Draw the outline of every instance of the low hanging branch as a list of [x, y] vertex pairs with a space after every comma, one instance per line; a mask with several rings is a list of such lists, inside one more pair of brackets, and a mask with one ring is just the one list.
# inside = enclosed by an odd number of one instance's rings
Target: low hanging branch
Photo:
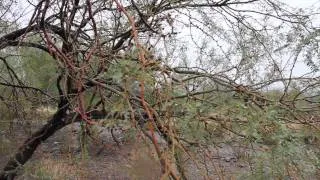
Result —
[[[172, 178], [176, 179], [176, 180], [181, 178], [175, 173], [173, 169], [168, 162], [162, 155], [159, 145], [155, 137], [155, 129], [157, 128], [152, 112], [153, 111], [152, 107], [148, 106], [148, 105], [145, 99], [145, 84], [144, 80], [139, 80], [140, 85], [139, 83], [141, 101], [143, 108], [147, 115], [150, 122], [149, 124], [149, 128], [151, 132], [151, 136], [146, 136], [150, 139], [154, 146], [157, 154], [160, 160], [162, 169], [162, 172], [164, 176], [167, 174], [167, 171]], [[130, 24], [132, 28], [132, 34], [135, 45], [137, 47], [138, 51], [138, 58], [141, 65], [141, 69], [143, 73], [146, 73], [145, 69], [148, 65], [150, 62], [146, 58], [145, 54], [147, 53], [146, 52], [144, 48], [139, 41], [138, 36], [138, 31], [136, 27], [136, 23], [134, 17], [129, 14], [122, 5], [121, 3], [116, 0], [114, 0], [120, 12], [123, 12], [129, 21]], [[135, 5], [133, 0], [133, 5]]]
[[[82, 120], [82, 117], [76, 112], [67, 114], [67, 104], [65, 107], [57, 111], [49, 121], [42, 127], [37, 131], [30, 136], [21, 146], [18, 150], [10, 159], [4, 168], [0, 175], [0, 180], [9, 180], [14, 179], [18, 172], [22, 167], [32, 156], [34, 152], [40, 144], [50, 137], [55, 133], [64, 127], [75, 122], [78, 122]], [[88, 113], [87, 114], [88, 117], [93, 120], [106, 119], [118, 119], [127, 120], [128, 118], [126, 113], [116, 112], [108, 112], [103, 110], [101, 111], [96, 110]], [[140, 119], [144, 117], [137, 113], [135, 118]]]

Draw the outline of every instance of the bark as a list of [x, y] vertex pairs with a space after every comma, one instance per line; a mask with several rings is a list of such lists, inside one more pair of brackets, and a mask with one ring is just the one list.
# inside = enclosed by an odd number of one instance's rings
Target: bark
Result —
[[65, 110], [58, 110], [53, 116], [44, 126], [34, 133], [32, 134], [30, 138], [28, 138], [18, 150], [18, 152], [13, 155], [9, 160], [0, 175], [0, 180], [12, 180], [17, 174], [19, 170], [31, 157], [38, 146], [44, 141], [51, 136], [60, 129], [73, 122], [72, 119], [74, 118], [69, 115], [67, 115]]
[[[14, 155], [10, 158], [3, 170], [0, 174], [0, 180], [12, 180], [17, 176], [19, 171], [23, 166], [32, 156], [38, 146], [43, 142], [50, 137], [56, 132], [66, 126], [75, 122], [81, 121], [81, 117], [75, 112], [67, 114], [67, 102], [63, 97], [59, 104], [60, 110], [58, 110], [48, 122], [42, 127], [37, 131], [31, 135], [31, 137], [27, 139]], [[128, 118], [125, 112], [110, 112], [103, 110], [92, 110], [87, 115], [91, 119], [97, 121], [100, 119], [118, 119], [127, 120]], [[139, 121], [146, 119], [146, 114], [143, 113], [143, 115], [139, 114], [135, 114], [135, 118]]]
[[[67, 114], [66, 110], [68, 109], [65, 105], [64, 108], [62, 108], [54, 114], [52, 118], [41, 128], [37, 131], [31, 135], [31, 137], [27, 139], [14, 155], [10, 158], [3, 170], [0, 174], [0, 180], [11, 180], [15, 178], [18, 174], [18, 172], [22, 167], [32, 156], [38, 146], [44, 141], [50, 137], [56, 132], [66, 126], [75, 122], [79, 122], [81, 119], [77, 113], [73, 113]], [[92, 119], [96, 120], [115, 117], [121, 119], [125, 119], [125, 113], [111, 113], [104, 110], [100, 111], [98, 110], [94, 110], [87, 114]], [[61, 103], [58, 107], [62, 107], [66, 103]]]

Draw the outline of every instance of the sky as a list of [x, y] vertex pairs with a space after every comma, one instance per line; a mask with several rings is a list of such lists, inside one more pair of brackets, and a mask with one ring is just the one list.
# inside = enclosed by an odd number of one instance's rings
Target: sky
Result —
[[[320, 7], [320, 0], [278, 0], [281, 2], [285, 3], [294, 8], [306, 8], [311, 7], [317, 5], [317, 7]], [[308, 69], [304, 63], [299, 63], [298, 66], [296, 66], [294, 70], [294, 74], [297, 76], [304, 74]], [[21, 21], [22, 22], [27, 23], [28, 21], [24, 19], [29, 16], [25, 16], [20, 19]], [[316, 24], [319, 25], [320, 28], [320, 17], [319, 19], [319, 23]], [[19, 11], [22, 11], [20, 10], [24, 8], [20, 8]], [[320, 13], [320, 8], [319, 11]]]
[[[306, 8], [314, 6], [320, 7], [320, 0], [281, 0], [279, 1], [287, 4], [292, 7], [297, 8]], [[309, 69], [304, 62], [300, 62], [295, 68], [293, 72], [294, 75], [299, 76], [305, 74], [305, 72], [309, 71]], [[320, 24], [319, 20], [316, 24], [320, 25]]]
[[[310, 7], [320, 7], [320, 0], [279, 0], [279, 1], [284, 3], [293, 8], [299, 9], [300, 8], [304, 9]], [[299, 57], [298, 61], [294, 67], [293, 70], [293, 77], [298, 77], [303, 76], [307, 74], [309, 75], [310, 69], [305, 63], [303, 58], [303, 54], [302, 53]], [[196, 52], [192, 51], [192, 41], [190, 41], [187, 37], [189, 36], [185, 35], [189, 32], [184, 32], [186, 33], [182, 33], [181, 38], [182, 39], [188, 44], [189, 49], [187, 52], [188, 56], [187, 57], [193, 60], [196, 56]], [[283, 57], [279, 59], [282, 63], [283, 60], [283, 64], [280, 65], [281, 70], [282, 68], [286, 63], [289, 58], [289, 55], [287, 56], [284, 55]], [[317, 18], [313, 18], [314, 25], [317, 27], [320, 27], [320, 17], [319, 19], [320, 14], [317, 14]], [[291, 63], [287, 66], [284, 76], [289, 76], [291, 68]], [[263, 74], [264, 70], [265, 69], [262, 65], [260, 70], [259, 68], [259, 73]], [[191, 61], [189, 66], [196, 66], [193, 62], [196, 62], [194, 61], [192, 62]], [[320, 12], [320, 9], [318, 9], [318, 12], [315, 9], [314, 13]], [[198, 42], [198, 39], [194, 38], [194, 39]], [[279, 85], [275, 85], [276, 88]], [[291, 60], [289, 62], [292, 62], [292, 58]]]
[[299, 7], [297, 8], [302, 7], [300, 8], [304, 7], [308, 7], [314, 5], [316, 3], [320, 3], [320, 0], [280, 0], [280, 2], [283, 2], [293, 7]]

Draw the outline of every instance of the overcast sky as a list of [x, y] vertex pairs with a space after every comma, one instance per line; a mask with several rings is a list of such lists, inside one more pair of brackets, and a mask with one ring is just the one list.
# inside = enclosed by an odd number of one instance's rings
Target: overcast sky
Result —
[[[302, 8], [315, 7], [320, 7], [320, 0], [278, 0], [285, 3], [292, 7], [298, 8]], [[306, 65], [305, 63], [301, 62], [299, 63], [298, 63], [293, 72], [296, 76], [302, 75], [307, 72], [309, 71], [309, 69]], [[317, 24], [319, 24], [318, 22]]]
[[[284, 3], [294, 8], [301, 8], [316, 7], [320, 7], [320, 0], [279, 0], [279, 1]], [[300, 62], [302, 63], [298, 63], [298, 64], [294, 69], [294, 75], [298, 76], [304, 74], [308, 71], [308, 67], [304, 64], [306, 63]], [[318, 26], [320, 26], [320, 18], [315, 18], [312, 20], [316, 20]], [[24, 19], [29, 16], [23, 16], [25, 17], [21, 18], [21, 21], [26, 23], [29, 21]], [[21, 11], [22, 8], [18, 10]], [[319, 11], [320, 13], [320, 8]], [[185, 36], [184, 39], [186, 38]]]
[[320, 3], [320, 0], [280, 0], [280, 1], [285, 3], [293, 7], [298, 7], [299, 9], [299, 7], [303, 8], [304, 7], [308, 7], [313, 5], [317, 3]]

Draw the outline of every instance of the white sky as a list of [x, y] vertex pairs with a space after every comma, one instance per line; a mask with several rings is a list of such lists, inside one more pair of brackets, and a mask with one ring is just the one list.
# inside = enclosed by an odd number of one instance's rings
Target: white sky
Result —
[[303, 8], [311, 6], [317, 3], [320, 3], [320, 0], [279, 0], [279, 1], [287, 4], [293, 7], [295, 7], [299, 8], [299, 7]]
[[[297, 9], [295, 10], [303, 9], [307, 9], [310, 7], [314, 8], [318, 6], [318, 9], [313, 11], [313, 13], [318, 13], [320, 12], [320, 0], [277, 0], [284, 3], [291, 7]], [[299, 55], [298, 61], [296, 63], [293, 69], [293, 76], [296, 77], [302, 76], [308, 74], [309, 77], [309, 72], [311, 72], [311, 69], [307, 66], [302, 57], [302, 55]], [[186, 52], [188, 56], [186, 57], [192, 59], [193, 59], [197, 56], [195, 52], [193, 51], [192, 50], [192, 44], [193, 44], [188, 35], [186, 35], [188, 30], [182, 30], [182, 32], [180, 35], [182, 40], [187, 42], [186, 43], [190, 49]], [[317, 25], [315, 26], [320, 27], [320, 21], [319, 14], [317, 14], [315, 18], [315, 15], [312, 19], [313, 25]], [[284, 64], [280, 63], [280, 67], [282, 70], [282, 66], [286, 63], [289, 56], [285, 56], [280, 59], [281, 63], [283, 60]], [[292, 66], [289, 64], [291, 66], [285, 66], [287, 67], [285, 71], [285, 76], [289, 76], [290, 70]], [[196, 66], [195, 63], [197, 62], [193, 61], [191, 61], [189, 65], [192, 66]], [[263, 75], [263, 71], [264, 67], [262, 67], [260, 71]], [[275, 84], [275, 87], [279, 87], [278, 84]], [[292, 60], [291, 58], [289, 62], [293, 61]], [[196, 35], [193, 37], [197, 37]]]
[[[316, 7], [320, 7], [320, 0], [279, 0], [279, 1], [284, 3], [294, 8], [301, 8]], [[294, 70], [294, 74], [295, 76], [299, 76], [306, 73], [308, 71], [309, 71], [307, 66], [303, 63], [302, 62], [297, 65]], [[25, 16], [21, 18], [20, 21], [27, 23], [28, 21], [24, 20], [29, 16]], [[18, 13], [20, 10], [20, 13], [22, 9], [24, 9], [25, 8], [19, 8]], [[319, 19], [319, 23], [317, 23], [320, 27], [320, 21]], [[22, 4], [19, 5], [23, 6]], [[18, 0], [19, 3], [20, 0]], [[320, 13], [320, 8], [319, 11]], [[184, 38], [186, 38], [185, 36]]]
[[[314, 6], [320, 7], [320, 0], [279, 0], [279, 1], [287, 4], [292, 7], [297, 8], [301, 8], [316, 7]], [[309, 71], [309, 69], [304, 62], [299, 62], [295, 68], [293, 72], [293, 73], [295, 76], [299, 76], [304, 74]], [[319, 25], [320, 23], [316, 23]]]

